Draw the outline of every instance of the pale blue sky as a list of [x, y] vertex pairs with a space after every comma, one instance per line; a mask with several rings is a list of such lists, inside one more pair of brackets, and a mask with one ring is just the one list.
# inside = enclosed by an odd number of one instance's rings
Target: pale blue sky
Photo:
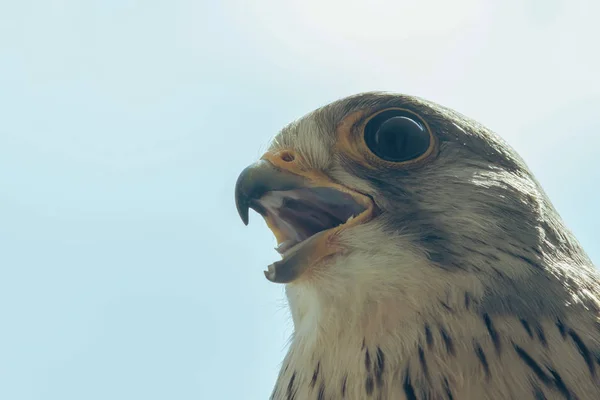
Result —
[[254, 0], [250, 1], [18, 1], [0, 0], [0, 398], [4, 400], [267, 399], [291, 330], [281, 287], [267, 282], [261, 269], [277, 258], [271, 234], [255, 214], [246, 229], [236, 215], [232, 190], [240, 169], [258, 157], [278, 128], [316, 107], [343, 96], [366, 90], [391, 90], [423, 96], [459, 110], [496, 130], [521, 152], [567, 222], [598, 265], [600, 259], [598, 202], [600, 78], [598, 1], [448, 1], [392, 2]]

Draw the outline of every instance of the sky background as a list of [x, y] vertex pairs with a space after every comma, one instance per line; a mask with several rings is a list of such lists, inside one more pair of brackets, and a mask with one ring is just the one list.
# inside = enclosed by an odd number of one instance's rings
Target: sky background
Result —
[[233, 189], [238, 173], [260, 155], [280, 127], [319, 106], [362, 90], [389, 90], [421, 96], [454, 108], [498, 132], [521, 153], [596, 264], [600, 264], [599, 160], [600, 56], [598, 50], [600, 2], [540, 0], [476, 1], [372, 1], [282, 0], [56, 1], [0, 0], [0, 398], [4, 400], [267, 399], [292, 329], [281, 286], [267, 282], [261, 270], [277, 258], [272, 235], [255, 213], [245, 228], [235, 211]]

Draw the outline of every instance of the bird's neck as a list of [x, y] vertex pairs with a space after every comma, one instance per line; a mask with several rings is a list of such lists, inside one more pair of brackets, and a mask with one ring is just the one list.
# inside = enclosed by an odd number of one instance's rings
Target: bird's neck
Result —
[[[273, 396], [274, 399], [301, 398], [334, 398], [360, 399], [387, 393], [390, 389], [391, 381], [409, 367], [409, 362], [422, 346], [432, 339], [424, 338], [425, 329], [429, 330], [432, 337], [440, 335], [433, 330], [438, 329], [433, 322], [428, 323], [426, 318], [401, 302], [398, 295], [366, 300], [356, 293], [348, 298], [341, 297], [337, 298], [325, 297], [318, 293], [309, 293], [312, 288], [301, 288], [299, 292], [289, 294], [295, 329], [287, 356], [284, 361]], [[446, 306], [459, 309], [459, 304], [446, 304]], [[456, 321], [460, 318], [462, 311], [458, 311]]]
[[[560, 326], [578, 326], [584, 336], [597, 329], [593, 318], [582, 319], [584, 306], [565, 305], [563, 289], [557, 280], [545, 284], [545, 291], [534, 290], [541, 298], [528, 294], [528, 303], [514, 302], [510, 294], [516, 291], [522, 297], [542, 279], [533, 276], [512, 282], [505, 294], [501, 285], [496, 283], [493, 297], [478, 283], [462, 277], [445, 286], [432, 278], [428, 283], [430, 296], [417, 295], [392, 285], [386, 287], [369, 285], [370, 291], [359, 287], [346, 290], [313, 285], [288, 286], [288, 294], [295, 330], [271, 399], [365, 399], [462, 398], [477, 399], [500, 398], [529, 398], [530, 393], [523, 394], [497, 381], [492, 388], [489, 376], [496, 370], [506, 370], [502, 363], [510, 365], [518, 388], [529, 391], [531, 371], [518, 351], [524, 351], [533, 358], [543, 359], [548, 346], [564, 346], [565, 329]], [[581, 363], [580, 353], [569, 348], [569, 363]], [[342, 288], [351, 286], [337, 285]]]
[[[376, 298], [357, 287], [354, 292], [337, 292], [337, 297], [324, 295], [322, 289], [307, 285], [303, 287], [287, 288], [295, 329], [287, 356], [284, 360], [273, 399], [286, 399], [293, 391], [297, 398], [367, 398], [372, 395], [386, 393], [401, 384], [396, 380], [418, 357], [419, 352], [434, 340], [440, 342], [439, 350], [454, 343], [444, 343], [444, 335], [449, 338], [450, 332], [457, 336], [469, 317], [470, 299], [465, 300], [464, 292], [456, 295], [445, 295], [443, 299], [433, 298], [417, 307], [407, 298], [391, 291]], [[441, 314], [448, 325], [441, 327], [435, 322], [442, 320]], [[473, 332], [465, 333], [471, 339]]]
[[[273, 393], [273, 399], [366, 399], [460, 398], [465, 399], [533, 398], [532, 373], [530, 359], [546, 360], [548, 348], [564, 349], [560, 363], [553, 366], [561, 376], [569, 376], [583, 362], [578, 340], [565, 341], [565, 334], [580, 338], [597, 336], [598, 303], [596, 292], [597, 274], [584, 254], [575, 247], [568, 255], [557, 252], [568, 244], [542, 250], [518, 252], [491, 248], [464, 255], [464, 269], [453, 270], [447, 273], [414, 252], [404, 251], [391, 256], [383, 250], [375, 258], [372, 251], [356, 252], [353, 257], [314, 274], [311, 279], [287, 285], [286, 290], [294, 324], [294, 333]], [[490, 375], [499, 370], [510, 372], [513, 384], [507, 385], [501, 380], [490, 381]], [[582, 282], [590, 286], [573, 297], [573, 291]], [[580, 283], [574, 278], [586, 276]], [[468, 269], [477, 267], [477, 274]]]

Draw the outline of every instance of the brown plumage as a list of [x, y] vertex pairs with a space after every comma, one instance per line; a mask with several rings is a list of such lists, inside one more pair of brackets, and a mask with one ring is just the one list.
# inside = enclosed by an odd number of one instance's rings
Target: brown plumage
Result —
[[451, 110], [415, 97], [381, 93], [368, 93], [346, 98], [319, 109], [282, 129], [261, 161], [242, 172], [236, 187], [236, 198], [241, 217], [247, 223], [249, 207], [263, 215], [279, 240], [283, 258], [268, 268], [267, 279], [285, 284], [295, 330], [271, 398], [276, 399], [420, 399], [482, 400], [487, 399], [600, 399], [600, 290], [598, 273], [520, 157], [497, 136], [484, 127]]

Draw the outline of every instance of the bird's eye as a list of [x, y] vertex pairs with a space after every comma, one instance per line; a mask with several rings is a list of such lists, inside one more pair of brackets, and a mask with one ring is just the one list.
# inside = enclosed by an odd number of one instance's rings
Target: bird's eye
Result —
[[400, 110], [388, 110], [378, 114], [368, 121], [364, 129], [364, 137], [366, 145], [373, 154], [386, 161], [393, 162], [403, 162], [417, 159], [429, 150], [431, 142], [431, 138], [429, 132], [422, 122], [414, 115], [406, 111]]

